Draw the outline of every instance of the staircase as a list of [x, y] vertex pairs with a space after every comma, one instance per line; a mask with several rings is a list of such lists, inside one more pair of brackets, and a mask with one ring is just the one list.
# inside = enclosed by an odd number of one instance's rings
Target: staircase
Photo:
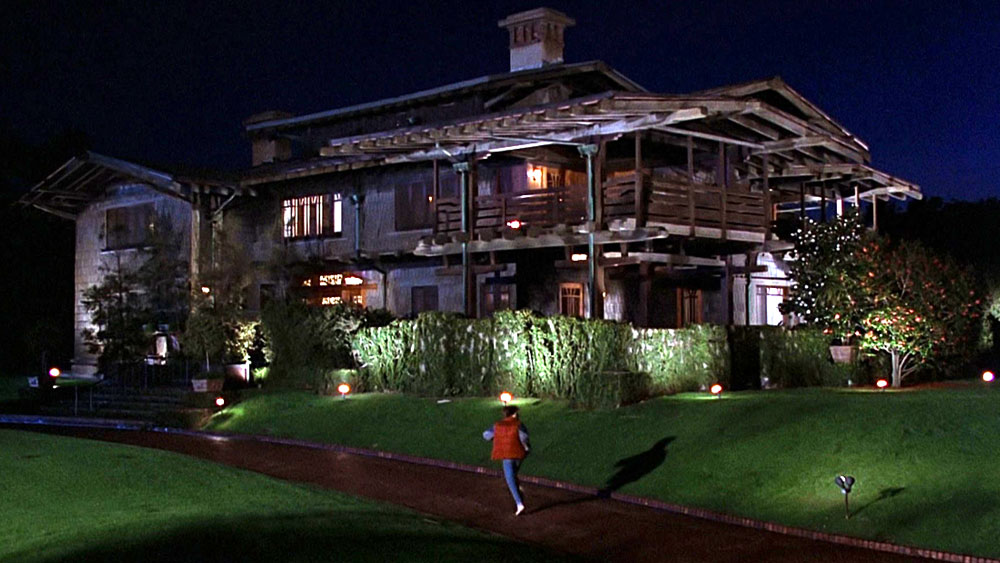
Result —
[[90, 387], [80, 387], [75, 391], [71, 388], [57, 389], [39, 409], [40, 413], [55, 416], [69, 416], [132, 420], [175, 426], [189, 426], [205, 418], [211, 411], [203, 394], [193, 394], [188, 388], [174, 387], [153, 387], [145, 389], [121, 386], [107, 382]]

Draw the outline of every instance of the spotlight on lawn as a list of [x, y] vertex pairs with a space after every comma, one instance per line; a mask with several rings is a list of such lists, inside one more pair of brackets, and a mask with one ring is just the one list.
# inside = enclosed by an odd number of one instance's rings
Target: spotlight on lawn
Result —
[[994, 381], [995, 377], [994, 373], [988, 370], [983, 372], [981, 377], [984, 382], [989, 383]]
[[346, 383], [342, 383], [336, 388], [341, 395], [343, 399], [346, 399], [347, 395], [350, 393], [351, 389], [350, 385]]
[[716, 383], [711, 386], [710, 389], [711, 394], [716, 396], [717, 398], [721, 398], [723, 389], [723, 385]]
[[876, 383], [876, 387], [880, 390], [884, 390], [888, 385], [888, 381], [885, 379], [878, 379]]
[[849, 502], [848, 498], [853, 485], [855, 482], [855, 478], [851, 476], [839, 475], [835, 478], [835, 483], [841, 490], [844, 495], [845, 503], [845, 518], [850, 519]]
[[60, 369], [56, 367], [52, 367], [48, 372], [48, 376], [55, 378], [60, 377], [61, 373]]
[[512, 394], [506, 391], [505, 391], [500, 394], [499, 398], [500, 400], [503, 404], [505, 406], [513, 399]]
[[225, 406], [226, 402], [224, 398], [225, 397], [219, 396], [214, 401], [216, 406], [221, 408], [221, 407]]

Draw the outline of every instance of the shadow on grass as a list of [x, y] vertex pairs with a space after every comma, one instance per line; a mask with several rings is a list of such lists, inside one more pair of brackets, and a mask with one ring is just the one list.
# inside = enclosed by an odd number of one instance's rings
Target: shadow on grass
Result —
[[50, 563], [58, 561], [97, 562], [142, 561], [146, 563], [189, 562], [206, 562], [405, 561], [429, 562], [470, 560], [534, 562], [571, 560], [541, 549], [490, 536], [447, 523], [430, 522], [419, 516], [394, 516], [368, 511], [332, 511], [304, 514], [247, 515], [245, 519], [208, 520], [146, 529], [139, 527], [92, 539], [89, 545], [44, 557], [29, 557], [25, 560]]
[[876, 498], [862, 505], [850, 513], [852, 517], [857, 515], [869, 507], [879, 502], [893, 498], [905, 491], [905, 487], [889, 487], [881, 490]]
[[538, 512], [552, 508], [583, 503], [602, 498], [606, 498], [626, 485], [638, 481], [661, 465], [665, 461], [667, 453], [667, 446], [677, 438], [670, 436], [660, 440], [647, 450], [638, 454], [622, 459], [614, 464], [619, 469], [611, 476], [607, 480], [596, 496], [582, 496], [578, 498], [556, 502], [541, 506], [531, 512]]

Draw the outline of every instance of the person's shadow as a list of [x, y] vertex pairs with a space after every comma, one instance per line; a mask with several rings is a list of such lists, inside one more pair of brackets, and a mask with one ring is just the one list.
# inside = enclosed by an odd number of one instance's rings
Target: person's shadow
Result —
[[622, 459], [615, 463], [615, 467], [619, 468], [616, 473], [609, 478], [603, 488], [599, 490], [599, 496], [606, 497], [628, 484], [637, 481], [657, 468], [665, 461], [667, 446], [676, 438], [672, 436], [661, 439], [648, 450], [633, 456]]
[[538, 512], [561, 506], [584, 503], [602, 498], [606, 498], [626, 484], [635, 482], [651, 472], [663, 463], [666, 457], [666, 448], [676, 438], [671, 436], [662, 439], [657, 442], [648, 450], [633, 456], [621, 459], [615, 463], [615, 467], [619, 468], [606, 482], [605, 486], [599, 489], [596, 496], [590, 495], [581, 496], [572, 499], [559, 501], [543, 505], [529, 512]]

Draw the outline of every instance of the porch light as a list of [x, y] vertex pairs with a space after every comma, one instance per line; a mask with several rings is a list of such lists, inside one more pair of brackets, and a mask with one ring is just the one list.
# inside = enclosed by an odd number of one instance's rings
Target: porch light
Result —
[[499, 398], [505, 407], [512, 399], [513, 398], [511, 393], [506, 391], [504, 391], [500, 394]]
[[521, 221], [517, 219], [512, 219], [506, 223], [507, 226], [512, 229], [520, 229], [522, 225]]
[[988, 370], [983, 372], [982, 376], [981, 376], [983, 381], [989, 383], [995, 380], [995, 374], [991, 371]]
[[361, 285], [365, 282], [361, 277], [351, 275], [344, 277], [344, 285], [352, 286]]
[[576, 262], [582, 262], [587, 260], [589, 256], [585, 253], [573, 253], [571, 256], [571, 261]]
[[878, 379], [875, 386], [881, 390], [883, 390], [888, 386], [888, 382], [887, 380], [883, 378], [884, 379]]
[[48, 372], [49, 376], [55, 378], [60, 377], [61, 373], [60, 369], [56, 367], [52, 367]]
[[351, 386], [346, 383], [342, 383], [336, 388], [341, 395], [343, 399], [346, 399], [347, 394], [349, 394], [351, 390]]
[[711, 394], [715, 395], [716, 397], [721, 398], [721, 395], [723, 390], [723, 386], [720, 384], [716, 383], [711, 386], [710, 389]]
[[218, 396], [214, 401], [216, 406], [221, 408], [222, 407], [226, 404], [224, 397], [220, 396]]

